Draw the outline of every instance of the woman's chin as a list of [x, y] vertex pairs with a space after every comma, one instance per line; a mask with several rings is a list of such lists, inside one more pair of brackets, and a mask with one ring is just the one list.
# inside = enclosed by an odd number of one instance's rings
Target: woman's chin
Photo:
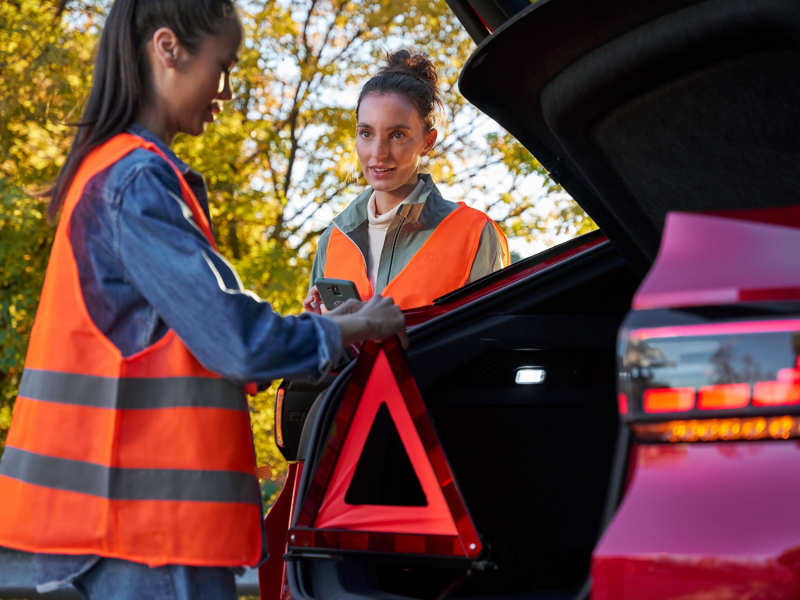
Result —
[[376, 178], [371, 176], [366, 178], [368, 183], [375, 191], [384, 192], [390, 192], [395, 190], [402, 186], [402, 182], [396, 181], [396, 178], [387, 179], [381, 178]]

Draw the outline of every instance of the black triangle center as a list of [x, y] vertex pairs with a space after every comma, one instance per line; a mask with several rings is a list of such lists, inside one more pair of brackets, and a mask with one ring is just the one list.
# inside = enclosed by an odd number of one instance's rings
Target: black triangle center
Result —
[[358, 462], [353, 478], [345, 495], [345, 503], [352, 505], [423, 506], [427, 506], [427, 500], [385, 401], [379, 408]]

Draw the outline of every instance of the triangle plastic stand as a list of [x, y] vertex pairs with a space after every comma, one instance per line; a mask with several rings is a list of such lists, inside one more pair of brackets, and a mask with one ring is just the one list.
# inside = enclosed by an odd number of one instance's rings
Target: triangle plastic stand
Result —
[[[289, 546], [296, 549], [311, 548], [429, 555], [475, 559], [481, 554], [482, 544], [459, 491], [422, 399], [411, 375], [403, 352], [395, 337], [381, 344], [367, 343], [363, 347], [309, 487], [295, 526], [289, 533]], [[349, 505], [345, 499], [378, 411], [383, 403], [387, 406], [426, 498], [426, 506]]]

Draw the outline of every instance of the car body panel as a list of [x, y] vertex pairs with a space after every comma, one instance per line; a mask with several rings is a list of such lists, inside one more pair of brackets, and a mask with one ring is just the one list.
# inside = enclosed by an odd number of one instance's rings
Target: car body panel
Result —
[[259, 594], [261, 600], [283, 600], [289, 593], [287, 583], [283, 558], [287, 545], [287, 533], [291, 520], [303, 466], [302, 462], [293, 462], [288, 465], [288, 470], [284, 485], [277, 499], [268, 512], [265, 518], [266, 531], [269, 554], [269, 559], [259, 567]]
[[791, 300], [800, 300], [800, 252], [800, 206], [758, 211], [734, 211], [705, 214], [675, 212], [668, 215], [657, 260], [634, 297], [633, 309], [646, 309]]
[[796, 502], [800, 495], [800, 445], [795, 440], [648, 445], [635, 446], [631, 459], [635, 465], [622, 503], [594, 553], [592, 572], [592, 600], [666, 600], [712, 598], [753, 598], [778, 600], [798, 597], [800, 593], [800, 515]]

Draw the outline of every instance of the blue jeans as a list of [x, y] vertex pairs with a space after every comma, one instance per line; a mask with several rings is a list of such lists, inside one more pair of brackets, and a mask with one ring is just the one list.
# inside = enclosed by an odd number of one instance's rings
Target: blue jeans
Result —
[[72, 583], [85, 600], [233, 600], [237, 599], [235, 576], [232, 568], [198, 567], [171, 565], [154, 568], [145, 565], [118, 559], [98, 558], [92, 566], [73, 579]]

